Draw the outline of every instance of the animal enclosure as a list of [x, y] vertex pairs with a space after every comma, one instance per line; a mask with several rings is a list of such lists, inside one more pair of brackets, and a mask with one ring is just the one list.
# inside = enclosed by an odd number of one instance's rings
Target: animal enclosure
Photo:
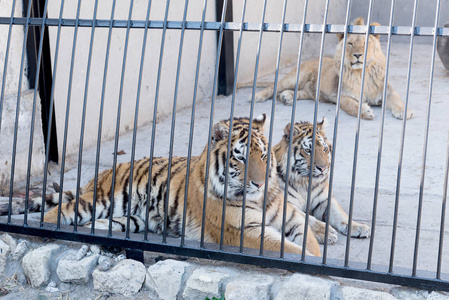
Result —
[[[407, 2], [408, 16], [398, 0], [375, 6], [375, 1], [210, 1], [123, 1], [12, 1], [0, 3], [0, 71], [2, 75], [0, 106], [0, 193], [0, 231], [87, 242], [125, 248], [130, 257], [139, 258], [145, 250], [270, 267], [449, 291], [446, 203], [449, 166], [449, 126], [447, 119], [448, 74], [436, 53], [438, 39], [449, 39], [447, 2], [432, 1], [431, 24], [421, 24], [419, 1]], [[301, 130], [287, 125], [309, 121], [304, 139], [295, 145]], [[261, 152], [261, 167], [253, 172], [254, 154]], [[349, 82], [347, 72], [358, 72], [360, 81]], [[291, 75], [293, 86], [282, 88], [282, 79]], [[285, 155], [277, 157], [277, 145], [284, 142]], [[342, 225], [338, 225], [334, 213], [339, 204]], [[266, 100], [259, 97], [267, 86], [271, 95]], [[289, 184], [297, 175], [306, 185]], [[316, 239], [317, 250], [312, 251], [307, 241]], [[391, 95], [399, 98], [398, 107], [391, 105]], [[289, 216], [305, 214], [295, 224]], [[315, 60], [310, 70], [302, 63]], [[55, 217], [49, 221], [50, 203]], [[376, 87], [375, 98], [366, 96]], [[340, 101], [345, 101], [356, 110], [350, 110]], [[258, 233], [252, 244], [251, 230]], [[289, 205], [299, 197], [302, 204]], [[263, 118], [266, 127], [257, 127]], [[278, 239], [268, 239], [272, 231]], [[377, 74], [369, 71], [374, 64]], [[275, 214], [270, 208], [277, 205]]]

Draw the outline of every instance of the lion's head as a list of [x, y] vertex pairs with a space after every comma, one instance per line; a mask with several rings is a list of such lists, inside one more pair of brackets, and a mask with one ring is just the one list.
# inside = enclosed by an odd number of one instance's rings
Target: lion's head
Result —
[[[348, 34], [346, 45], [345, 57], [344, 62], [345, 66], [354, 70], [361, 70], [363, 67], [364, 54], [365, 40], [365, 35], [359, 34]], [[385, 59], [383, 54], [381, 48], [379, 40], [379, 35], [369, 35], [369, 40], [368, 45], [366, 65], [368, 66], [372, 63], [379, 63], [379, 59], [381, 58]], [[335, 60], [339, 62], [341, 58], [343, 47], [343, 34], [337, 34], [340, 41], [338, 45], [335, 56]], [[364, 20], [361, 16], [354, 21], [353, 25], [364, 25]], [[379, 23], [371, 23], [372, 26], [379, 26]]]

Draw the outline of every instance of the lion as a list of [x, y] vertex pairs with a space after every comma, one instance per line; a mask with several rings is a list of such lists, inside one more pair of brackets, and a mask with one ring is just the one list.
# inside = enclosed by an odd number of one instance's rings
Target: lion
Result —
[[[341, 92], [340, 108], [353, 117], [358, 115], [364, 55], [365, 36], [356, 34], [349, 34], [347, 38]], [[378, 35], [369, 35], [363, 95], [361, 113], [361, 118], [369, 120], [375, 117], [370, 105], [381, 105], [384, 86], [386, 59], [382, 51]], [[339, 41], [334, 58], [323, 57], [319, 101], [337, 104], [337, 98], [341, 59], [343, 47], [343, 34], [338, 34]], [[297, 96], [297, 100], [315, 99], [319, 59], [303, 62], [300, 68]], [[296, 80], [296, 67], [278, 83], [279, 98], [284, 104], [293, 105], [294, 91]], [[405, 106], [398, 92], [388, 82], [386, 94], [386, 108], [391, 111], [394, 118], [403, 119], [405, 114]], [[269, 86], [255, 95], [255, 102], [263, 102], [273, 97], [274, 84], [270, 82]], [[354, 21], [353, 25], [364, 25], [364, 19], [360, 17]], [[413, 117], [413, 111], [407, 109], [407, 120]], [[372, 23], [373, 26], [379, 26], [379, 23]]]

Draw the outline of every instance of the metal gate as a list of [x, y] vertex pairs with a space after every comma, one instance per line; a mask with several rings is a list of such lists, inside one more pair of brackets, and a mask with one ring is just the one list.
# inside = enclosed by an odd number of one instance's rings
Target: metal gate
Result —
[[[153, 1], [145, 2], [146, 16], [145, 20], [133, 18], [133, 5], [138, 1], [130, 0], [127, 21], [114, 17], [117, 1], [113, 0], [109, 19], [97, 17], [99, 1], [94, 0], [93, 18], [80, 18], [81, 1], [77, 1], [76, 18], [63, 18], [65, 1], [60, 1], [59, 18], [47, 17], [48, 0], [39, 2], [44, 8], [32, 18], [32, 1], [24, 2], [25, 17], [14, 16], [18, 1], [12, 0], [11, 17], [0, 17], [0, 26], [8, 27], [7, 44], [0, 46], [5, 48], [0, 108], [3, 113], [7, 75], [10, 69], [11, 42], [14, 27], [24, 28], [12, 149], [8, 203], [8, 215], [0, 221], [1, 231], [107, 245], [125, 248], [130, 257], [142, 258], [142, 251], [152, 251], [285, 269], [308, 273], [336, 276], [449, 291], [449, 277], [443, 272], [446, 198], [447, 191], [449, 146], [445, 153], [446, 163], [439, 166], [444, 169], [443, 192], [436, 197], [441, 200], [440, 204], [433, 203], [428, 205], [440, 206], [439, 238], [426, 242], [437, 250], [436, 270], [420, 269], [418, 265], [422, 212], [425, 207], [425, 174], [428, 145], [437, 38], [449, 38], [449, 28], [439, 27], [440, 0], [436, 2], [434, 27], [416, 26], [418, 0], [414, 0], [412, 26], [396, 26], [393, 22], [395, 0], [389, 8], [390, 23], [385, 26], [371, 26], [373, 1], [369, 0], [367, 25], [350, 25], [351, 0], [347, 0], [345, 25], [328, 24], [329, 0], [325, 0], [322, 23], [313, 24], [307, 23], [308, 0], [303, 1], [301, 23], [286, 23], [287, 0], [282, 3], [282, 19], [277, 23], [265, 23], [267, 0], [263, 2], [262, 18], [259, 23], [245, 23], [245, 11], [250, 9], [244, 0], [240, 21], [229, 22], [231, 1], [216, 2], [218, 21], [206, 21], [207, 0], [202, 5], [201, 21], [187, 21], [189, 1], [184, 1], [182, 20], [169, 20], [170, 0], [165, 1], [164, 20], [155, 20], [150, 18]], [[180, 95], [182, 55], [186, 50], [183, 46], [186, 32], [197, 32], [196, 55], [192, 75], [194, 82], [189, 117], [188, 140], [186, 144], [188, 162], [194, 154], [193, 130], [198, 129], [198, 84], [202, 80], [200, 69], [203, 53], [215, 52], [210, 90], [207, 89], [209, 114], [203, 137], [210, 145], [211, 129], [218, 120], [214, 118], [218, 83], [225, 84], [232, 95], [228, 97], [231, 109], [228, 118], [233, 118], [237, 91], [237, 81], [242, 43], [247, 33], [252, 33], [258, 37], [249, 116], [251, 121], [254, 116], [256, 86], [263, 37], [268, 33], [276, 34], [277, 53], [275, 62], [274, 91], [275, 96], [281, 67], [281, 57], [284, 35], [289, 34], [299, 37], [295, 66], [301, 66], [305, 35], [320, 37], [318, 74], [321, 74], [325, 37], [343, 33], [345, 44], [348, 33], [364, 35], [366, 41], [371, 33], [386, 37], [386, 84], [388, 75], [393, 36], [402, 36], [410, 38], [408, 56], [405, 102], [406, 112], [408, 107], [414, 41], [418, 36], [432, 38], [430, 73], [425, 117], [424, 133], [420, 140], [423, 144], [416, 224], [412, 260], [406, 268], [394, 265], [397, 238], [401, 177], [404, 154], [407, 119], [400, 121], [400, 129], [399, 158], [396, 167], [397, 175], [388, 179], [396, 182], [391, 236], [379, 242], [390, 245], [387, 265], [374, 264], [378, 197], [383, 192], [380, 186], [386, 110], [385, 104], [381, 106], [380, 114], [378, 144], [375, 155], [371, 157], [376, 166], [370, 222], [372, 233], [369, 240], [359, 241], [351, 249], [351, 238], [346, 239], [343, 252], [335, 257], [328, 256], [333, 246], [325, 242], [322, 257], [297, 256], [283, 251], [277, 253], [256, 249], [229, 246], [222, 244], [207, 244], [204, 240], [194, 241], [169, 237], [165, 230], [162, 236], [150, 233], [147, 225], [143, 234], [132, 234], [129, 230], [130, 215], [127, 216], [128, 226], [124, 233], [113, 232], [109, 224], [109, 231], [83, 228], [75, 222], [74, 226], [61, 225], [59, 216], [57, 224], [43, 223], [44, 211], [40, 213], [37, 220], [31, 219], [26, 200], [23, 217], [13, 217], [13, 204], [16, 190], [25, 187], [25, 200], [30, 198], [33, 180], [42, 180], [42, 204], [48, 191], [48, 179], [51, 150], [51, 132], [55, 125], [54, 112], [55, 90], [58, 86], [58, 56], [65, 37], [72, 36], [72, 32], [63, 35], [66, 28], [73, 30], [73, 40], [67, 44], [71, 47], [65, 113], [55, 115], [65, 121], [59, 135], [61, 155], [58, 168], [59, 188], [63, 190], [68, 142], [75, 140], [78, 151], [76, 174], [76, 208], [79, 201], [83, 163], [84, 139], [89, 101], [97, 101], [88, 97], [90, 78], [94, 47], [104, 47], [102, 80], [95, 148], [95, 163], [90, 176], [97, 179], [103, 163], [100, 156], [103, 136], [104, 111], [112, 109], [104, 103], [108, 93], [107, 78], [110, 73], [113, 30], [125, 30], [124, 40], [119, 42], [123, 54], [120, 71], [120, 83], [116, 82], [118, 96], [113, 145], [112, 168], [115, 169], [120, 159], [121, 116], [126, 97], [125, 86], [137, 86], [133, 118], [132, 142], [130, 147], [131, 175], [136, 155], [137, 134], [141, 95], [145, 82], [144, 62], [149, 52], [158, 58], [153, 70], [157, 70], [149, 138], [150, 144], [146, 151], [151, 161], [156, 156], [155, 149], [164, 143], [156, 138], [158, 107], [166, 100], [160, 99], [163, 64], [167, 32], [179, 32], [179, 46], [176, 59], [176, 73], [170, 74], [174, 79], [172, 110], [169, 130], [163, 133], [169, 140], [169, 174], [175, 140], [182, 134], [177, 132], [177, 100]], [[14, 175], [17, 165], [24, 163], [16, 159], [21, 95], [26, 59], [28, 31], [40, 28], [36, 45], [36, 68], [27, 71], [34, 73], [34, 89], [25, 184], [15, 187]], [[73, 77], [77, 75], [75, 69], [75, 54], [79, 55], [77, 34], [81, 30], [90, 30], [90, 41], [84, 46], [88, 50], [81, 101], [77, 103], [81, 108], [80, 134], [77, 140], [69, 133], [71, 100], [73, 92]], [[32, 175], [32, 154], [35, 127], [38, 86], [41, 97], [49, 100], [43, 114], [46, 120], [45, 138], [46, 152], [42, 179]], [[348, 157], [352, 165], [349, 198], [349, 223], [353, 219], [361, 129], [361, 104], [355, 124], [354, 144], [349, 145], [353, 150], [353, 157]], [[139, 48], [138, 67], [131, 70], [137, 74], [137, 83], [125, 81], [127, 61], [133, 57], [127, 53], [136, 46], [129, 43], [131, 34], [137, 31], [141, 34], [142, 44]], [[338, 92], [338, 102], [335, 108], [332, 144], [334, 151], [332, 155], [329, 198], [332, 193], [336, 160], [337, 140], [340, 115], [339, 105], [341, 88], [340, 79]], [[350, 251], [361, 243], [368, 245], [367, 260], [350, 261]], [[203, 37], [209, 33], [217, 33], [218, 39], [215, 50], [203, 47]], [[53, 62], [48, 61], [50, 49], [44, 38], [48, 28], [54, 31]], [[313, 107], [314, 141], [319, 111], [318, 92]], [[296, 116], [297, 104], [294, 100], [288, 122], [294, 123], [305, 116]], [[100, 30], [107, 31], [106, 44], [96, 43], [95, 35]], [[147, 49], [151, 32], [160, 36], [160, 43]], [[275, 123], [276, 101], [271, 101], [270, 124]], [[273, 124], [269, 129], [269, 146], [273, 145]], [[42, 84], [42, 68], [46, 68], [46, 84]], [[365, 66], [368, 47], [366, 42], [364, 48]], [[219, 73], [228, 78], [219, 81]], [[0, 125], [6, 115], [0, 113]], [[238, 37], [235, 46], [231, 37]], [[325, 226], [327, 238], [329, 226]], [[226, 55], [227, 62], [221, 63]], [[344, 72], [341, 66], [340, 78]], [[387, 95], [384, 88], [383, 99]], [[186, 181], [190, 177], [187, 170]], [[108, 220], [112, 224], [112, 214]], [[446, 142], [447, 133], [443, 133]]]

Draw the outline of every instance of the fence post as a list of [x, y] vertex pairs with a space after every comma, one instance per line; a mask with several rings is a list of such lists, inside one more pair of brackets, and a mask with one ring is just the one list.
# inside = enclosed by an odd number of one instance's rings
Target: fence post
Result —
[[[218, 95], [222, 94], [227, 96], [233, 92], [234, 78], [234, 50], [233, 31], [223, 31], [223, 38], [219, 65], [218, 78]], [[232, 1], [228, 1], [227, 8], [226, 6], [225, 22], [233, 22], [233, 16]], [[224, 0], [216, 0], [216, 17], [218, 22], [221, 21], [221, 14], [224, 3]]]
[[[50, 134], [49, 160], [56, 162], [58, 162], [58, 152], [55, 114], [53, 109], [52, 116], [49, 116], [50, 108], [50, 102], [52, 82], [52, 73], [48, 27], [45, 25], [44, 33], [42, 55], [41, 62], [37, 62], [40, 32], [41, 28], [38, 26], [32, 26], [28, 32], [27, 47], [28, 72], [27, 73], [30, 86], [30, 89], [38, 88], [40, 98], [42, 107], [41, 111], [43, 135], [45, 144], [47, 143], [47, 136]], [[24, 7], [28, 6], [28, 1], [33, 1], [32, 6], [31, 17], [36, 18], [42, 18], [47, 12], [43, 12], [45, 0], [24, 0]], [[38, 87], [34, 87], [35, 81], [36, 71], [38, 63], [41, 63], [39, 74], [39, 82]], [[50, 131], [48, 127], [50, 120], [52, 117], [52, 125]]]

